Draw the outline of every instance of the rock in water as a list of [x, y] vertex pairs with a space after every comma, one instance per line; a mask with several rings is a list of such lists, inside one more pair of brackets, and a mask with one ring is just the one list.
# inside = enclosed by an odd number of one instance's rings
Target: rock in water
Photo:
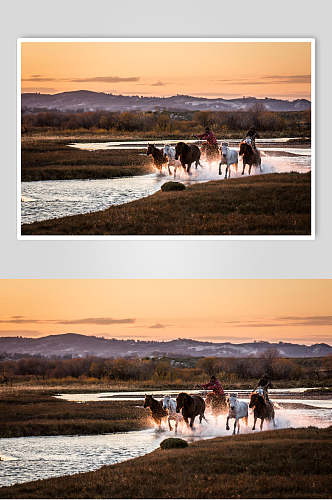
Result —
[[185, 185], [179, 182], [173, 181], [168, 181], [161, 186], [161, 190], [165, 192], [168, 191], [181, 191], [186, 189]]
[[163, 449], [182, 448], [188, 447], [188, 445], [187, 441], [184, 440], [179, 438], [167, 438], [160, 443], [160, 447]]

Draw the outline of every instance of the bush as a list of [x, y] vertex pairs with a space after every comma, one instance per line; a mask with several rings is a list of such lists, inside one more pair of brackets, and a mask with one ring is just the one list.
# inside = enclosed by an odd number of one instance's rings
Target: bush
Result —
[[164, 192], [173, 191], [181, 191], [186, 189], [185, 185], [179, 182], [171, 181], [165, 183], [161, 186], [161, 190]]
[[160, 443], [160, 447], [163, 449], [182, 448], [188, 447], [188, 445], [187, 441], [184, 440], [179, 438], [167, 438]]

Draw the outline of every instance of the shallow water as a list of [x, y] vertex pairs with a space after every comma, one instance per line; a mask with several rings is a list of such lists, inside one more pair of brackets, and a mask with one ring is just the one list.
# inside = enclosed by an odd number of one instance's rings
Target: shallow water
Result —
[[[163, 183], [174, 178], [166, 174], [153, 173], [148, 175], [107, 179], [85, 180], [64, 180], [23, 182], [21, 186], [21, 222], [26, 223], [92, 212], [105, 209], [113, 205], [118, 205], [134, 201], [153, 194], [159, 190]], [[296, 171], [301, 172], [308, 172], [311, 167], [311, 154], [310, 149], [300, 148], [281, 147], [279, 148], [270, 148], [271, 152], [278, 151], [278, 156], [269, 156], [268, 147], [262, 158], [263, 173], [284, 172]], [[223, 179], [218, 173], [218, 161], [211, 165], [205, 164], [204, 168], [192, 169], [192, 176], [188, 175], [182, 171], [177, 175], [177, 179], [186, 184]], [[113, 148], [125, 149], [125, 143], [93, 143], [85, 144], [81, 143], [75, 146], [84, 149]], [[242, 161], [236, 174], [232, 169], [232, 177], [240, 176], [242, 169]], [[261, 173], [253, 168], [252, 173], [256, 174]], [[290, 153], [294, 153], [294, 156], [286, 156]], [[223, 166], [222, 171], [224, 176], [225, 167]]]
[[[103, 466], [127, 460], [150, 452], [157, 448], [162, 440], [175, 434], [165, 429], [161, 432], [151, 429], [143, 431], [87, 436], [63, 436], [31, 437], [0, 439], [0, 456], [5, 460], [1, 462], [2, 472], [0, 482], [1, 486], [58, 476], [66, 475], [95, 470]], [[326, 427], [332, 424], [332, 411], [328, 409], [309, 408], [293, 409], [285, 409], [281, 407], [275, 411], [277, 428], [317, 426], [315, 427]], [[231, 431], [225, 429], [226, 415], [219, 416], [217, 420], [207, 414], [208, 422], [201, 425], [197, 423], [194, 431], [186, 430], [180, 423], [178, 436], [190, 441], [230, 435]], [[241, 433], [252, 433], [253, 416], [249, 412], [249, 427], [241, 426]], [[263, 429], [273, 428], [271, 424]]]

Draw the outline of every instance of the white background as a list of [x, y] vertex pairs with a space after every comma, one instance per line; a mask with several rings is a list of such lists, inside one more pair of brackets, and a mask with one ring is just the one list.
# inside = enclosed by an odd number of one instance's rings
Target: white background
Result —
[[[70, 0], [45, 1], [35, 0], [11, 0], [2, 11], [1, 46], [1, 144], [0, 211], [1, 215], [0, 278], [213, 278], [332, 278], [331, 258], [332, 175], [331, 100], [331, 9], [328, 1], [282, 0], [275, 2], [253, 0], [224, 3], [220, 1], [170, 0], [166, 2], [145, 0], [96, 1]], [[17, 241], [16, 236], [16, 39], [20, 37], [165, 37], [169, 36], [186, 37], [316, 37], [316, 241], [311, 241], [122, 241]]]

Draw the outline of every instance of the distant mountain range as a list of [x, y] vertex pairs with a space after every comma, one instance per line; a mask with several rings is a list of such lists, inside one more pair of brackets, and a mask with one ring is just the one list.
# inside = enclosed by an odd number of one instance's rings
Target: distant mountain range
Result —
[[99, 110], [116, 111], [160, 111], [164, 110], [173, 111], [196, 111], [200, 110], [211, 111], [247, 111], [258, 105], [263, 105], [266, 110], [271, 111], [299, 111], [311, 109], [311, 102], [305, 99], [297, 99], [292, 101], [270, 98], [258, 99], [254, 97], [247, 97], [232, 99], [195, 97], [184, 95], [179, 95], [168, 97], [154, 97], [132, 96], [117, 95], [83, 90], [78, 91], [64, 92], [56, 94], [22, 93], [21, 99], [22, 105], [22, 109], [29, 110], [45, 109], [63, 111], [95, 111]]
[[174, 356], [205, 357], [209, 356], [222, 357], [236, 357], [259, 356], [267, 350], [273, 348], [278, 350], [280, 356], [289, 357], [318, 357], [332, 354], [332, 347], [324, 343], [316, 344], [309, 346], [284, 342], [274, 343], [260, 341], [237, 344], [226, 342], [222, 343], [204, 342], [187, 339], [178, 339], [164, 342], [156, 341], [144, 341], [109, 339], [93, 336], [70, 333], [56, 335], [51, 335], [39, 338], [9, 337], [0, 338], [0, 353], [15, 354], [43, 355], [47, 357], [58, 356], [84, 357], [89, 355], [108, 358], [115, 357], [135, 356], [142, 357], [152, 356], [156, 357], [165, 355]]

